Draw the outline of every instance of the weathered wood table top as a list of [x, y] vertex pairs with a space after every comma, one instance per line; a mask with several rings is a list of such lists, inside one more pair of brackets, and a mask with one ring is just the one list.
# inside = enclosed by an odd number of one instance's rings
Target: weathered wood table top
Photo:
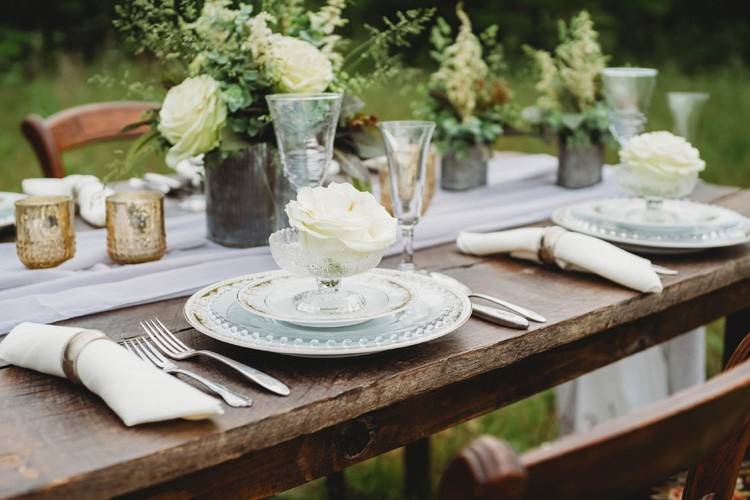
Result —
[[[41, 496], [88, 498], [133, 494], [143, 495], [171, 491], [210, 497], [241, 492], [246, 497], [270, 495], [411, 442], [564, 381], [655, 344], [714, 319], [744, 309], [750, 300], [750, 245], [679, 257], [659, 258], [654, 262], [679, 270], [679, 275], [663, 277], [665, 288], [661, 295], [642, 295], [593, 276], [553, 270], [503, 257], [480, 258], [459, 254], [451, 244], [418, 252], [417, 265], [447, 272], [475, 289], [533, 307], [549, 319], [547, 324], [533, 324], [528, 331], [511, 330], [473, 319], [450, 335], [427, 344], [365, 357], [322, 360], [294, 358], [245, 350], [207, 339], [188, 326], [182, 315], [183, 298], [75, 319], [65, 323], [102, 330], [116, 339], [141, 335], [137, 321], [157, 315], [188, 344], [216, 350], [268, 372], [286, 382], [293, 389], [289, 398], [278, 397], [240, 381], [234, 374], [208, 362], [191, 363], [198, 370], [207, 372], [256, 399], [252, 409], [227, 408], [224, 416], [201, 422], [177, 421], [126, 428], [98, 398], [64, 380], [9, 366], [0, 367], [0, 497]], [[750, 192], [703, 185], [698, 196], [750, 215]]]

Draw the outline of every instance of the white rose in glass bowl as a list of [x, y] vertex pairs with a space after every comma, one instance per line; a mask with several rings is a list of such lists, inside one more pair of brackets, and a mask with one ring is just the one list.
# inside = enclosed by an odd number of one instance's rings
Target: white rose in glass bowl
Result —
[[620, 152], [621, 164], [617, 170], [618, 183], [627, 191], [640, 196], [658, 198], [679, 198], [689, 195], [695, 187], [699, 172], [705, 169], [705, 163], [700, 157], [698, 150], [683, 138], [666, 131], [659, 131], [642, 134], [632, 138]]
[[293, 300], [298, 310], [305, 312], [331, 314], [350, 313], [363, 308], [366, 302], [361, 293], [341, 288], [341, 279], [350, 276], [368, 271], [378, 265], [386, 249], [395, 242], [397, 222], [371, 194], [359, 191], [349, 184], [334, 183], [326, 187], [304, 188], [299, 191], [296, 201], [290, 201], [285, 208], [292, 227], [275, 232], [269, 239], [272, 256], [281, 268], [295, 275], [316, 277], [318, 288], [295, 295]]
[[276, 90], [283, 93], [317, 93], [324, 92], [329, 86], [333, 80], [333, 70], [331, 62], [323, 53], [310, 43], [299, 39], [276, 34], [271, 37], [271, 47], [265, 64], [271, 77], [275, 82]]
[[217, 147], [220, 142], [222, 130], [226, 122], [227, 112], [218, 83], [209, 76], [204, 75], [188, 79], [169, 90], [162, 105], [159, 115], [158, 132], [173, 146], [167, 151], [166, 164], [174, 169], [181, 160], [201, 155]]

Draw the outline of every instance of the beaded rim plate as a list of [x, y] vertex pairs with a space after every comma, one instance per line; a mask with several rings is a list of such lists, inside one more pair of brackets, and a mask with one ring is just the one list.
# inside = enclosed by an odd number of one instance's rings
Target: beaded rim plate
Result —
[[[750, 220], [739, 214], [735, 214], [737, 218], [737, 224], [733, 226], [700, 233], [689, 232], [685, 233], [665, 232], [646, 232], [618, 227], [601, 222], [583, 219], [575, 214], [581, 212], [581, 203], [556, 209], [551, 218], [554, 223], [567, 229], [599, 238], [616, 244], [624, 248], [645, 253], [674, 254], [698, 252], [707, 249], [734, 246], [750, 242]], [[714, 208], [714, 206], [694, 202], [690, 204]], [[600, 204], [600, 200], [584, 204]]]
[[252, 281], [238, 291], [237, 298], [240, 305], [255, 315], [274, 320], [287, 322], [302, 326], [325, 328], [348, 326], [398, 313], [405, 309], [416, 297], [415, 290], [400, 281], [369, 272], [343, 279], [342, 287], [360, 293], [366, 300], [365, 306], [360, 310], [345, 314], [330, 315], [324, 314], [314, 315], [297, 310], [292, 299], [296, 294], [315, 287], [315, 278], [304, 278], [296, 277], [284, 270], [275, 273], [265, 273], [263, 278]]
[[26, 197], [24, 194], [9, 192], [0, 192], [0, 228], [11, 226], [15, 224], [15, 203], [16, 201]]
[[223, 342], [257, 350], [296, 356], [322, 358], [360, 356], [424, 343], [449, 334], [464, 324], [470, 317], [472, 308], [468, 297], [459, 290], [426, 276], [392, 270], [377, 269], [370, 272], [403, 282], [415, 291], [417, 298], [409, 307], [400, 313], [351, 326], [332, 328], [310, 328], [272, 320], [252, 314], [239, 305], [236, 298], [237, 292], [248, 283], [279, 271], [248, 275], [223, 281], [209, 286], [199, 291], [189, 298], [184, 307], [184, 314], [187, 320], [195, 329], [208, 336]]

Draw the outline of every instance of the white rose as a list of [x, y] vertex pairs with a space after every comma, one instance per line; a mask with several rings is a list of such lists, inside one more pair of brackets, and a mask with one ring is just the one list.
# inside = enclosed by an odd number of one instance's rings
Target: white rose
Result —
[[169, 90], [160, 110], [158, 131], [172, 146], [167, 153], [166, 164], [174, 169], [181, 159], [193, 157], [211, 150], [219, 145], [222, 130], [226, 122], [227, 112], [218, 83], [209, 76], [204, 75], [192, 78], [188, 78], [178, 85]]
[[330, 60], [318, 49], [306, 41], [276, 34], [270, 38], [270, 50], [266, 62], [266, 66], [271, 77], [274, 81], [277, 91], [284, 93], [317, 93], [325, 91], [333, 80], [333, 69]]
[[327, 243], [341, 243], [348, 249], [358, 252], [373, 252], [385, 250], [396, 241], [396, 233], [397, 221], [387, 213], [383, 206], [379, 204], [371, 193], [357, 191], [352, 185], [344, 183], [332, 183], [327, 187], [303, 188], [299, 191], [296, 201], [290, 201], [285, 208], [291, 225], [300, 232], [301, 240], [309, 243], [321, 240], [318, 244], [331, 248]]
[[705, 168], [705, 163], [700, 157], [698, 150], [683, 138], [666, 131], [659, 131], [638, 135], [630, 140], [620, 153], [621, 161], [632, 170], [654, 175], [659, 177], [673, 179], [690, 176], [695, 176]]

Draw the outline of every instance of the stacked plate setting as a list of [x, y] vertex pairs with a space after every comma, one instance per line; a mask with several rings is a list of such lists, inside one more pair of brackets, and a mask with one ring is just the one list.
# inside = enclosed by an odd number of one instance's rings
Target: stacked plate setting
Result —
[[300, 312], [294, 306], [292, 297], [304, 289], [315, 286], [312, 278], [297, 278], [285, 271], [274, 271], [252, 274], [217, 283], [197, 292], [185, 304], [184, 313], [189, 323], [200, 332], [221, 341], [258, 350], [305, 357], [344, 357], [370, 354], [426, 342], [450, 333], [465, 323], [471, 315], [471, 305], [466, 295], [459, 290], [421, 274], [380, 269], [347, 278], [343, 285], [364, 294], [367, 306], [353, 313], [333, 316]]
[[750, 219], [724, 207], [685, 200], [662, 200], [662, 209], [665, 217], [657, 222], [643, 217], [645, 200], [641, 198], [620, 198], [585, 202], [561, 208], [553, 212], [552, 221], [567, 229], [600, 238], [636, 252], [658, 254], [674, 254], [695, 252], [712, 248], [733, 246], [750, 242]]

